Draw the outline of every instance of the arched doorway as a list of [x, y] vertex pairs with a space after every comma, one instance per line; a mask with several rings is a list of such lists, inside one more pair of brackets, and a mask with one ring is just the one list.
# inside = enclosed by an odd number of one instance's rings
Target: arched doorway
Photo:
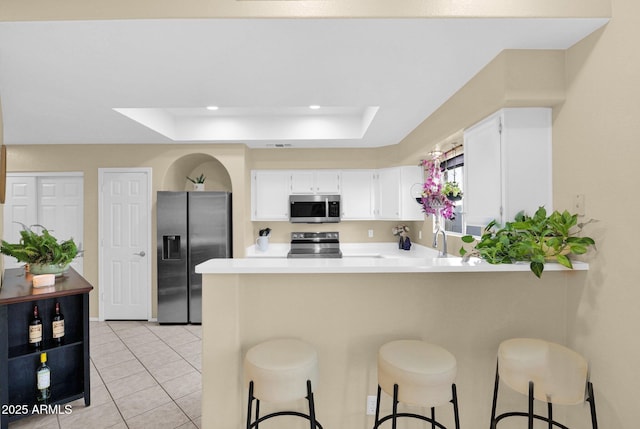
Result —
[[[197, 265], [213, 258], [232, 258], [232, 238], [231, 179], [225, 167], [214, 157], [203, 154], [189, 154], [175, 161], [169, 168], [164, 178], [162, 189], [157, 192], [156, 206], [157, 232], [156, 236], [157, 250], [157, 319], [159, 323], [202, 323], [202, 276], [195, 272]], [[193, 189], [190, 178], [205, 177], [203, 189]]]
[[193, 178], [202, 175], [206, 176], [204, 191], [222, 191], [231, 192], [232, 188], [230, 175], [224, 165], [214, 157], [210, 155], [201, 153], [194, 153], [182, 157], [173, 162], [168, 168], [159, 190], [174, 191], [179, 191], [192, 190], [192, 185], [186, 177]]

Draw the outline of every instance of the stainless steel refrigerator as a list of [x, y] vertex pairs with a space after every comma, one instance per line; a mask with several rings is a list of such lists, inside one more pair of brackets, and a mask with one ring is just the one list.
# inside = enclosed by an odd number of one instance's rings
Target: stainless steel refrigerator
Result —
[[157, 238], [158, 322], [162, 324], [202, 323], [202, 275], [195, 273], [195, 265], [213, 258], [232, 258], [231, 221], [231, 194], [227, 192], [166, 192], [162, 191], [157, 193]]

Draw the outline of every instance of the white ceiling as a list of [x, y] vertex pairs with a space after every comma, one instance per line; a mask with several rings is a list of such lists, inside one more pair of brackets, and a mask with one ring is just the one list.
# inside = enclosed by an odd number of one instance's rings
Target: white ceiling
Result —
[[[0, 22], [0, 96], [4, 119], [5, 144], [183, 143], [244, 143], [253, 148], [289, 145], [296, 147], [375, 147], [398, 143], [503, 49], [566, 49], [607, 22], [603, 19], [297, 19], [215, 19], [207, 20], [160, 20], [21, 22]], [[220, 106], [215, 112], [204, 109], [208, 105]], [[313, 104], [322, 107], [312, 111], [307, 107]]]

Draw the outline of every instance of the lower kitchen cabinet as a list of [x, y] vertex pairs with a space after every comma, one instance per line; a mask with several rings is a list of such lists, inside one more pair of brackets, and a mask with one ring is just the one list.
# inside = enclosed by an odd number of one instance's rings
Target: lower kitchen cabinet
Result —
[[[36, 399], [36, 371], [40, 363], [40, 353], [47, 352], [47, 364], [51, 371], [51, 396], [48, 402], [49, 408], [44, 412], [64, 412], [63, 404], [82, 398], [86, 406], [90, 404], [89, 324], [89, 292], [94, 288], [72, 268], [64, 275], [57, 278], [54, 286], [36, 289], [32, 287], [30, 275], [21, 268], [6, 269], [0, 294], [0, 385], [1, 429], [7, 429], [9, 422], [31, 415], [39, 405]], [[36, 350], [28, 342], [29, 323], [33, 315], [34, 304], [38, 307], [43, 326], [43, 345]], [[52, 338], [52, 321], [56, 302], [60, 303], [65, 323], [65, 334], [61, 344], [56, 344]]]

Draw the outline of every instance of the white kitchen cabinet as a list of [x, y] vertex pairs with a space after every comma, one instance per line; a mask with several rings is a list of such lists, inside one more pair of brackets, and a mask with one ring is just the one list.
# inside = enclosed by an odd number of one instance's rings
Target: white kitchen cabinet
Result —
[[397, 168], [383, 168], [377, 170], [376, 179], [376, 206], [375, 213], [377, 219], [387, 220], [396, 219], [400, 219], [400, 170]]
[[291, 194], [329, 194], [333, 195], [340, 194], [341, 172], [337, 170], [291, 170]]
[[341, 213], [342, 220], [371, 220], [375, 218], [374, 205], [375, 200], [374, 185], [375, 170], [358, 169], [356, 170], [343, 170], [341, 173]]
[[401, 166], [395, 167], [378, 169], [376, 175], [376, 218], [382, 220], [401, 220], [405, 221], [418, 220], [424, 220], [424, 214], [420, 206], [411, 194], [411, 188], [416, 184], [422, 184], [424, 181], [422, 167], [418, 166]]
[[499, 111], [466, 130], [464, 134], [464, 190], [464, 205], [466, 227], [483, 227], [494, 219], [502, 224], [513, 219], [517, 213], [523, 210], [531, 216], [539, 206], [545, 206], [548, 212], [552, 210], [552, 125], [551, 108], [507, 108]]
[[423, 180], [422, 168], [417, 166], [403, 166], [374, 170], [370, 169], [344, 170], [252, 170], [252, 221], [289, 221], [289, 194], [341, 194], [341, 214], [343, 220], [425, 220], [420, 205], [416, 203], [410, 192], [412, 186], [417, 183], [422, 184]]
[[251, 188], [252, 198], [252, 220], [257, 221], [272, 221], [274, 220], [285, 221], [289, 219], [289, 202], [291, 174], [289, 170], [254, 170], [252, 173], [252, 184]]

